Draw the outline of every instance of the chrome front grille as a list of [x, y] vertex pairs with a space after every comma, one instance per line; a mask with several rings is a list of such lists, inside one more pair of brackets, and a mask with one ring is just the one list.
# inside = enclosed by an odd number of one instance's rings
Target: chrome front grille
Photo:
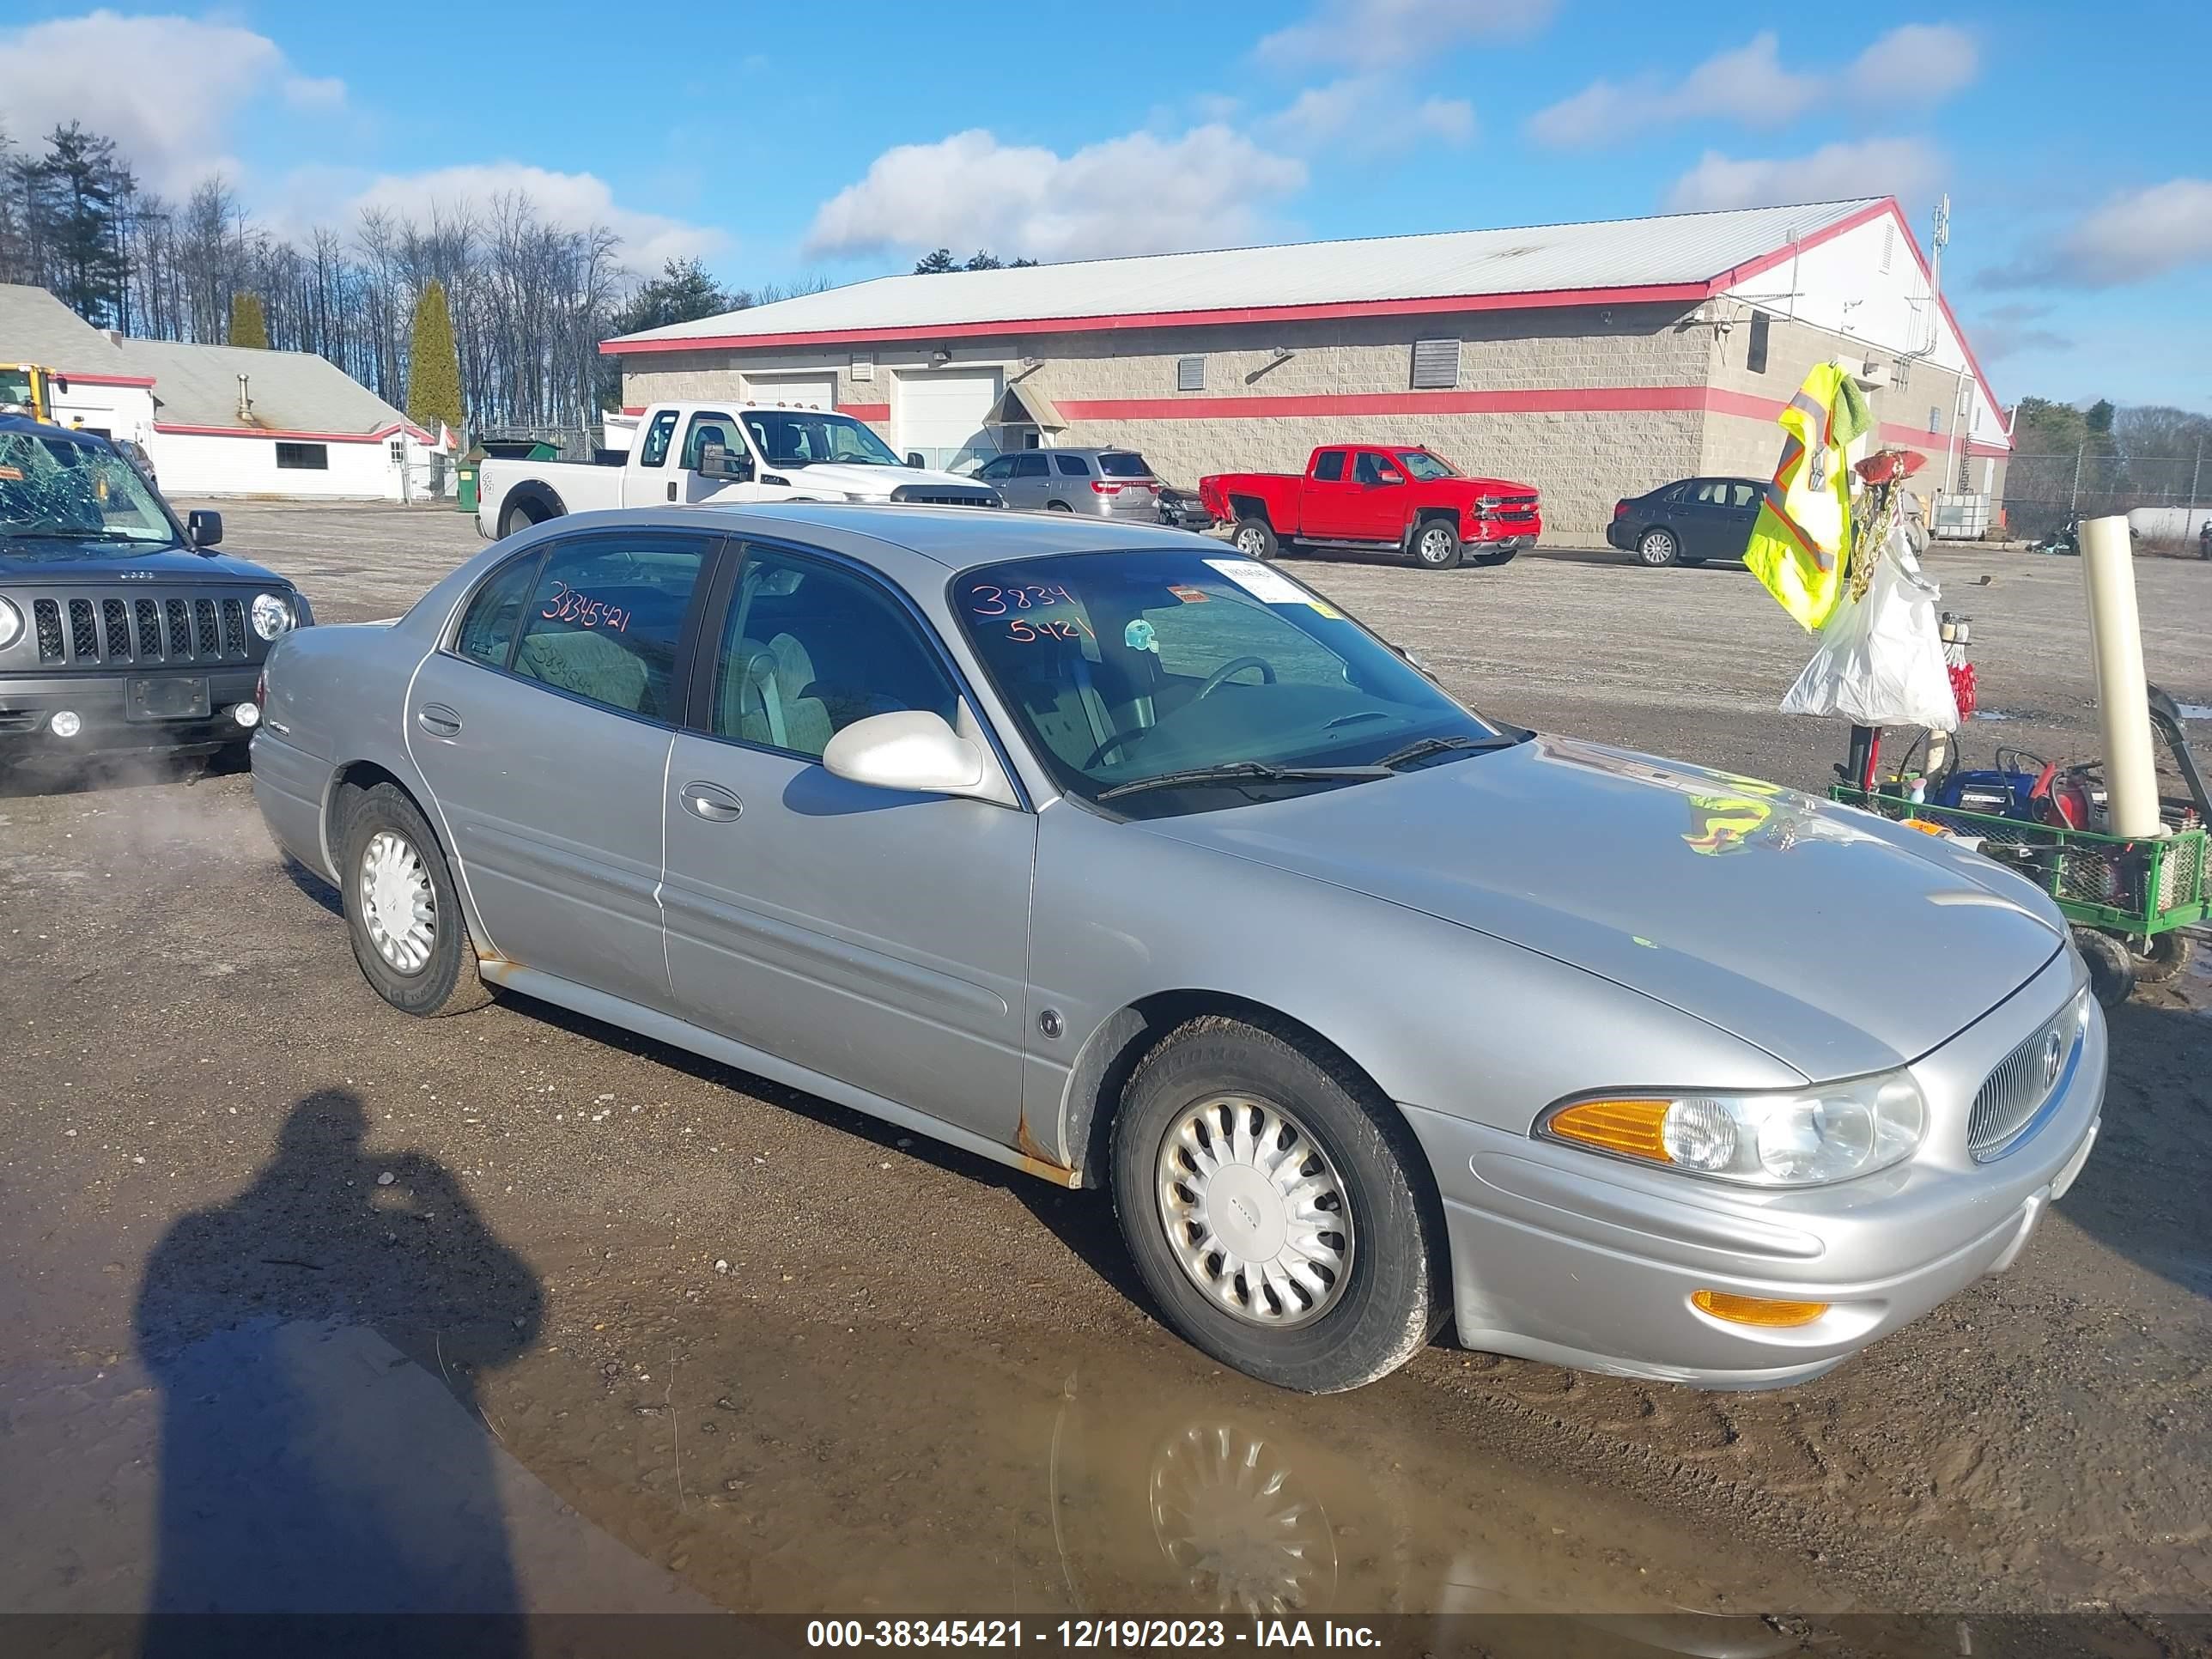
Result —
[[251, 665], [265, 655], [266, 647], [249, 628], [248, 598], [216, 591], [188, 594], [130, 594], [100, 588], [27, 596], [38, 662], [63, 669], [131, 665]]
[[2063, 1086], [2076, 1061], [2084, 1035], [2078, 999], [2013, 1049], [1990, 1073], [1976, 1095], [1968, 1119], [1968, 1148], [1976, 1161], [1984, 1163], [2002, 1155], [2026, 1131]]

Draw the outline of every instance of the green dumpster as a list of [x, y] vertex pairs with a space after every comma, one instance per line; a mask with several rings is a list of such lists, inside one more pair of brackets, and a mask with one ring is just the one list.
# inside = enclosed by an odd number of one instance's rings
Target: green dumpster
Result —
[[458, 507], [461, 512], [474, 514], [479, 504], [479, 476], [477, 465], [471, 462], [463, 462], [457, 468], [458, 489]]

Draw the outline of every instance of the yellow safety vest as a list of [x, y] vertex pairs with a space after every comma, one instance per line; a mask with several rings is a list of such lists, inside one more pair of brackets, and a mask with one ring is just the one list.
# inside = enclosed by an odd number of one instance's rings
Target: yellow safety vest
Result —
[[1818, 631], [1831, 616], [1840, 595], [1850, 535], [1850, 476], [1845, 451], [1851, 441], [1873, 428], [1872, 411], [1848, 372], [1832, 362], [1816, 364], [1777, 420], [1788, 434], [1744, 556], [1747, 565], [1790, 614], [1809, 631]]

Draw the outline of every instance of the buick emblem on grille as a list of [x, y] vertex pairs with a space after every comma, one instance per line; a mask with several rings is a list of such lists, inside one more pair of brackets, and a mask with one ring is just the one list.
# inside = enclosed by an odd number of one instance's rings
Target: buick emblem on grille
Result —
[[2061, 1034], [2055, 1030], [2046, 1034], [2042, 1048], [2042, 1076], [2044, 1087], [2046, 1091], [2056, 1084], [2060, 1073], [2064, 1053], [2064, 1045]]

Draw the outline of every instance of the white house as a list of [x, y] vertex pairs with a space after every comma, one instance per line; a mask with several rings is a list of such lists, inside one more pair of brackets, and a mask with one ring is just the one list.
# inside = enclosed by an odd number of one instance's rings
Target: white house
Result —
[[149, 377], [156, 404], [148, 447], [165, 494], [178, 496], [260, 495], [299, 498], [411, 501], [452, 494], [455, 436], [447, 429], [431, 434], [325, 359], [314, 354], [126, 338], [115, 348], [130, 372]]

